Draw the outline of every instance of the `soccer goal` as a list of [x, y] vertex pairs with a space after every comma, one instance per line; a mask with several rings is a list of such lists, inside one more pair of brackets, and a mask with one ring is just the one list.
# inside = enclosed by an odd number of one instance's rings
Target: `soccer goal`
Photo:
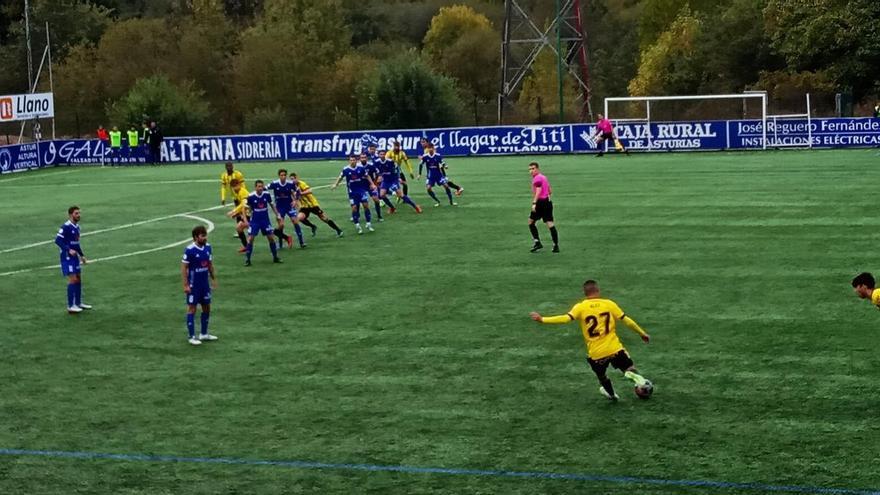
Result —
[[792, 147], [812, 147], [812, 127], [809, 95], [806, 95], [806, 113], [771, 113], [772, 103], [767, 93], [762, 90], [733, 94], [620, 97], [605, 97], [604, 106], [605, 116], [614, 124], [617, 134], [630, 150], [757, 149]]

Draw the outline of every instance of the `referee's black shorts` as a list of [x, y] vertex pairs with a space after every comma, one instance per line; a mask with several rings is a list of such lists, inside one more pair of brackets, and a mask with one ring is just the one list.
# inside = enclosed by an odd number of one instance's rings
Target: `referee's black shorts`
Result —
[[609, 140], [614, 138], [614, 134], [611, 132], [603, 132], [600, 137], [603, 139], [608, 140]]
[[554, 221], [553, 214], [553, 205], [549, 198], [547, 199], [540, 199], [536, 202], [534, 211], [531, 212], [529, 218], [533, 221], [541, 220], [546, 223]]

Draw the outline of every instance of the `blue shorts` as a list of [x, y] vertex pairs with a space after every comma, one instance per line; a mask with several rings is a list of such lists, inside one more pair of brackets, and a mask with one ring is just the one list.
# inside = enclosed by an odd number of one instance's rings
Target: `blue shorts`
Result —
[[432, 187], [438, 185], [444, 185], [448, 182], [446, 177], [438, 173], [439, 174], [431, 174], [427, 176], [426, 183], [426, 187]]
[[265, 224], [251, 223], [249, 227], [248, 236], [257, 236], [257, 234], [262, 233], [267, 236], [274, 234], [274, 228], [269, 224]]
[[378, 198], [379, 196], [379, 192], [378, 188], [376, 189], [372, 189], [369, 191], [369, 195], [374, 198]]
[[386, 190], [389, 193], [395, 193], [400, 189], [400, 185], [399, 181], [389, 181], [387, 182], [383, 182], [382, 188]]
[[80, 260], [78, 256], [69, 257], [71, 256], [62, 255], [60, 258], [60, 263], [62, 274], [65, 277], [69, 275], [76, 274], [81, 274], [81, 269]]
[[363, 203], [369, 201], [370, 195], [367, 191], [349, 191], [349, 196], [350, 204], [353, 205]]
[[186, 305], [206, 305], [211, 303], [211, 298], [212, 294], [210, 288], [204, 289], [191, 288], [190, 293], [185, 295], [186, 297]]
[[296, 219], [298, 213], [296, 208], [290, 207], [278, 207], [277, 209], [279, 217], [284, 218], [287, 216], [292, 219]]

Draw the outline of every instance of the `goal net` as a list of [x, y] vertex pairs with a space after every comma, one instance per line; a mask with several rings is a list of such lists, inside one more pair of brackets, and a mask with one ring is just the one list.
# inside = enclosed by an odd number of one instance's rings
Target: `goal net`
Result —
[[[801, 114], [790, 110], [785, 113], [772, 113], [773, 107], [766, 92], [757, 91], [734, 94], [625, 97], [606, 97], [604, 104], [604, 115], [611, 120], [623, 145], [632, 150], [761, 149], [791, 147], [812, 147], [812, 129], [808, 94]], [[614, 146], [607, 142], [603, 146]]]

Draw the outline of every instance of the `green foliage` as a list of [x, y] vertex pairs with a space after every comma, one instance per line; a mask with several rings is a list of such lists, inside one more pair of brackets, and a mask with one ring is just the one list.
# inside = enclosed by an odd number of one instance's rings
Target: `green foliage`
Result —
[[784, 57], [791, 71], [823, 71], [835, 79], [839, 86], [850, 86], [855, 97], [860, 98], [872, 91], [880, 91], [880, 34], [877, 29], [880, 16], [880, 2], [871, 0], [769, 0], [765, 11], [766, 27], [774, 48]]
[[247, 134], [276, 133], [289, 131], [290, 127], [288, 119], [287, 112], [279, 105], [268, 108], [257, 108], [245, 115], [243, 131]]
[[[554, 54], [548, 50], [544, 50], [538, 56], [532, 68], [531, 74], [524, 79], [522, 88], [517, 103], [517, 109], [520, 114], [520, 119], [526, 122], [537, 122], [542, 123], [559, 121], [559, 101], [557, 60]], [[576, 81], [567, 73], [564, 73], [563, 90], [565, 121], [574, 121], [579, 117], [580, 107], [576, 102], [578, 97]]]
[[686, 8], [685, 8], [650, 48], [642, 52], [640, 63], [636, 77], [630, 81], [628, 88], [631, 95], [694, 94], [700, 84], [700, 68], [697, 57], [697, 44], [703, 23]]
[[141, 123], [146, 119], [158, 121], [166, 135], [200, 135], [212, 129], [210, 106], [203, 98], [203, 93], [195, 88], [192, 83], [185, 83], [179, 86], [174, 84], [165, 76], [154, 76], [138, 80], [127, 94], [108, 107], [109, 125], [121, 127]]
[[414, 53], [407, 53], [389, 61], [372, 77], [366, 81], [363, 91], [364, 120], [367, 127], [378, 129], [401, 129], [417, 127], [437, 127], [457, 125], [461, 122], [461, 105], [452, 80], [444, 76], [437, 74]]
[[278, 104], [287, 112], [288, 120], [299, 130], [314, 128], [325, 121], [323, 102], [326, 68], [343, 53], [351, 35], [341, 20], [338, 1], [272, 0], [265, 4], [265, 14], [256, 25], [241, 34], [241, 46], [233, 61], [234, 94], [240, 114], [246, 114], [256, 108], [271, 108]]
[[475, 104], [473, 109], [475, 124], [479, 121], [477, 102], [493, 100], [498, 91], [499, 81], [500, 53], [498, 49], [500, 34], [493, 29], [488, 18], [469, 7], [457, 5], [442, 8], [432, 21], [431, 27], [425, 37], [423, 53], [432, 67], [455, 80], [462, 91]]

